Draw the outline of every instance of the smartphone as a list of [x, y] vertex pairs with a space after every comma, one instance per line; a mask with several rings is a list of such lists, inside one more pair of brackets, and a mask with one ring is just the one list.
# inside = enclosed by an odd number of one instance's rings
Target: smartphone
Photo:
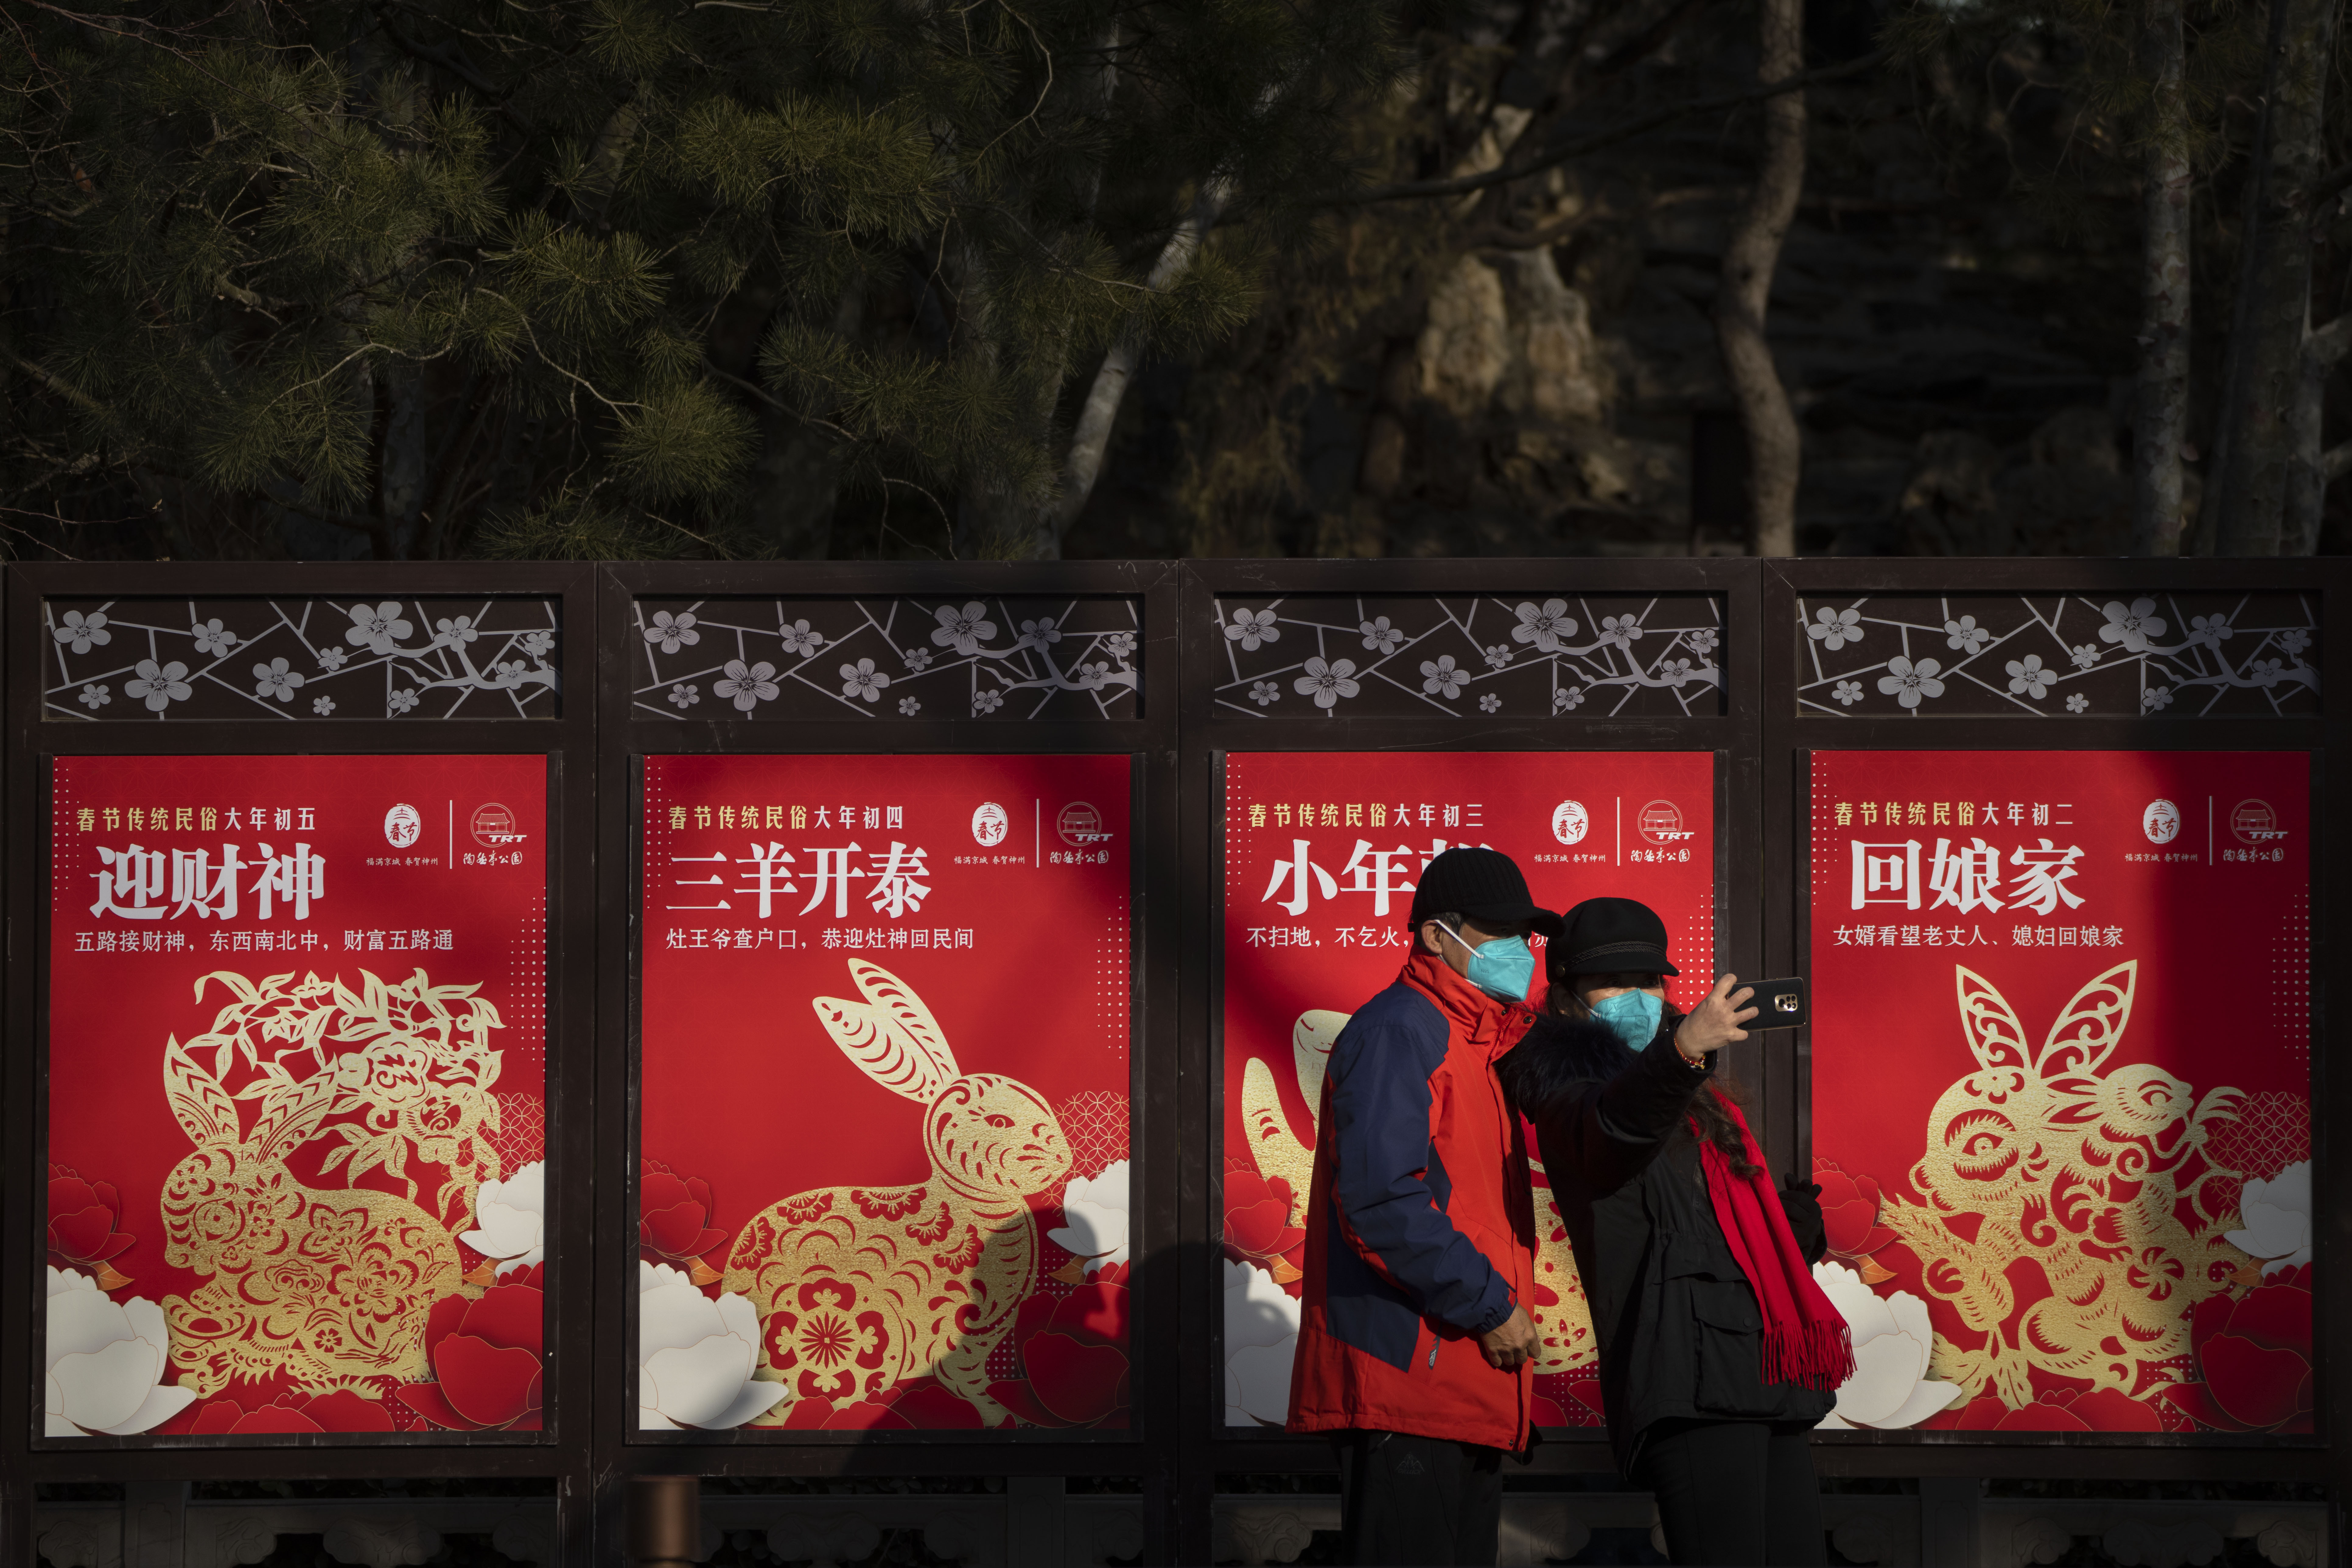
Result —
[[1800, 1027], [1809, 1024], [1809, 984], [1802, 977], [1742, 983], [1755, 993], [1747, 1005], [1759, 1010], [1758, 1016], [1743, 1026], [1750, 1031]]

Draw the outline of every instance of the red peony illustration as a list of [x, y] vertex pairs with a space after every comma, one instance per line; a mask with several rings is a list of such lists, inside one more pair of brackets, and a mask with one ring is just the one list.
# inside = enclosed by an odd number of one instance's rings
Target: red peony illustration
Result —
[[1287, 1284], [1302, 1278], [1304, 1231], [1289, 1223], [1295, 1194], [1287, 1179], [1265, 1177], [1244, 1164], [1226, 1170], [1223, 1186], [1224, 1202], [1223, 1236], [1227, 1255], [1236, 1261], [1253, 1263], [1269, 1269], [1278, 1283]]
[[2231, 1432], [2311, 1433], [2314, 1429], [2313, 1299], [2308, 1288], [2309, 1264], [2281, 1271], [2240, 1299], [2224, 1294], [2206, 1298], [2191, 1310], [2191, 1349], [2203, 1381], [2177, 1384], [2164, 1392], [2170, 1404], [2203, 1427]]
[[395, 1429], [389, 1411], [383, 1404], [347, 1389], [319, 1395], [289, 1394], [247, 1410], [232, 1398], [219, 1397], [193, 1408], [192, 1421], [165, 1429], [202, 1435], [300, 1434], [354, 1432], [389, 1432]]
[[55, 1267], [81, 1270], [93, 1276], [101, 1290], [111, 1291], [131, 1283], [131, 1278], [116, 1270], [110, 1261], [135, 1244], [136, 1237], [120, 1230], [121, 1199], [110, 1183], [86, 1181], [67, 1166], [51, 1164], [47, 1192], [48, 1215], [47, 1240], [48, 1261]]
[[1865, 1284], [1874, 1286], [1893, 1277], [1893, 1271], [1876, 1263], [1870, 1256], [1895, 1238], [1894, 1231], [1879, 1223], [1881, 1194], [1877, 1180], [1868, 1175], [1847, 1175], [1835, 1162], [1816, 1157], [1812, 1178], [1822, 1188], [1820, 1198], [1830, 1256], [1853, 1266]]
[[648, 1160], [642, 1163], [640, 1184], [640, 1256], [646, 1261], [684, 1267], [696, 1286], [711, 1284], [720, 1278], [719, 1270], [705, 1261], [706, 1255], [726, 1245], [728, 1233], [709, 1224], [716, 1202], [708, 1183], [698, 1177], [679, 1177], [667, 1165]]
[[828, 1409], [822, 1401], [803, 1400], [795, 1405], [784, 1427], [837, 1430], [981, 1429], [981, 1417], [974, 1405], [929, 1377], [907, 1380], [867, 1399]]
[[1022, 1302], [1014, 1331], [1017, 1355], [1024, 1378], [992, 1383], [989, 1393], [1024, 1423], [1045, 1427], [1127, 1426], [1129, 1400], [1129, 1365], [1127, 1352], [1129, 1298], [1125, 1286], [1097, 1281], [1061, 1298], [1035, 1295]]
[[539, 1430], [541, 1426], [543, 1265], [539, 1265], [469, 1301], [460, 1294], [445, 1297], [431, 1309], [426, 1330], [427, 1356], [437, 1381], [403, 1385], [395, 1391], [404, 1403], [436, 1426], [454, 1430]]
[[2148, 1403], [2132, 1398], [2116, 1389], [2091, 1391], [2063, 1390], [2043, 1392], [2033, 1404], [2014, 1409], [1989, 1394], [1939, 1412], [1916, 1424], [1919, 1429], [2071, 1432], [2158, 1432], [2166, 1430], [2160, 1411]]

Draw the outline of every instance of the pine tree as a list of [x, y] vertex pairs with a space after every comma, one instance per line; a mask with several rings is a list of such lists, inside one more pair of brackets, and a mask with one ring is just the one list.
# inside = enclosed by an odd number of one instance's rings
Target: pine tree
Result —
[[1307, 202], [1342, 182], [1345, 114], [1392, 68], [1392, 27], [1381, 0], [997, 0], [950, 7], [923, 0], [568, 0], [530, 8], [475, 0], [333, 2], [295, 6], [152, 5], [132, 19], [28, 10], [0, 36], [9, 183], [0, 215], [0, 520], [17, 552], [211, 557], [370, 555], [379, 558], [829, 554], [836, 496], [858, 497], [893, 552], [1051, 556], [1096, 474], [1105, 426], [1139, 354], [1195, 349], [1246, 317], [1268, 259], [1299, 237]]

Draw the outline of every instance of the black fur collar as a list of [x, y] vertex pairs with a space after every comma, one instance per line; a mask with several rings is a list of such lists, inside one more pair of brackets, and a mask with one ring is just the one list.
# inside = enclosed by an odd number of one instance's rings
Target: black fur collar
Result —
[[[1497, 1075], [1510, 1099], [1529, 1118], [1541, 1122], [1548, 1108], [1583, 1084], [1612, 1078], [1633, 1063], [1636, 1054], [1624, 1045], [1613, 1029], [1595, 1020], [1570, 1018], [1541, 1014], [1516, 1047], [1496, 1063]], [[1669, 1032], [1680, 1019], [1670, 1008], [1662, 1020], [1660, 1033]]]

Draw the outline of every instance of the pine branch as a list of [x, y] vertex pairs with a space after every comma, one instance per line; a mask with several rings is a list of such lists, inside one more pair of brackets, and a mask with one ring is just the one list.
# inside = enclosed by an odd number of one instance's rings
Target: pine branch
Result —
[[1697, 99], [1649, 112], [1608, 130], [1557, 147], [1517, 165], [1451, 179], [1403, 182], [1310, 200], [1307, 205], [1322, 207], [1351, 206], [1388, 201], [1440, 198], [1468, 194], [1522, 179], [1616, 144], [1683, 118], [1741, 107], [1825, 83], [1864, 75], [1890, 60], [1894, 51], [1883, 47], [1852, 61], [1796, 73], [1744, 91]]

